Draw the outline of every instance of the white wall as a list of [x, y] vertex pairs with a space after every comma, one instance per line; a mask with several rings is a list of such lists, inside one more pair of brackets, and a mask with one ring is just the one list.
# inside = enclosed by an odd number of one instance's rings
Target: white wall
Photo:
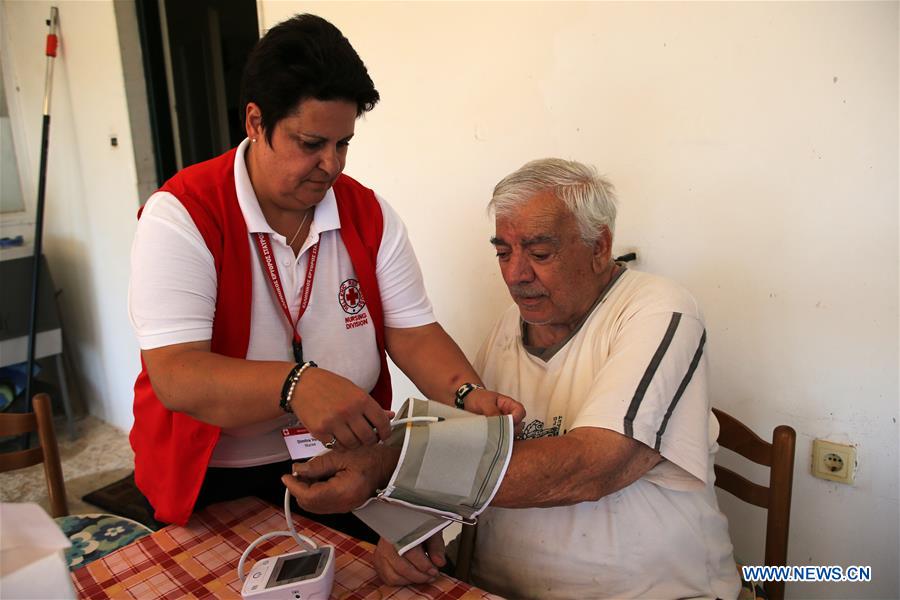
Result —
[[[46, 23], [51, 4], [59, 7], [60, 49], [56, 62], [52, 97], [44, 237], [44, 247], [56, 286], [63, 290], [61, 301], [65, 331], [74, 349], [74, 358], [80, 374], [79, 383], [91, 413], [122, 428], [130, 428], [133, 381], [139, 369], [138, 348], [127, 319], [126, 302], [130, 243], [136, 226], [137, 187], [113, 4], [112, 0], [43, 2], [35, 0], [5, 0], [2, 4], [6, 37], [4, 67], [9, 67], [16, 86], [7, 87], [7, 96], [15, 103], [25, 139], [24, 153], [31, 189], [22, 190], [34, 210], [40, 153], [42, 100], [44, 91]], [[3, 218], [2, 232], [23, 232], [30, 243], [34, 227], [26, 220]], [[119, 147], [110, 146], [109, 136], [117, 135]]]
[[[472, 356], [485, 331], [508, 301], [487, 240], [493, 228], [482, 211], [495, 181], [531, 158], [556, 155], [594, 163], [616, 183], [622, 200], [617, 246], [639, 248], [642, 269], [670, 276], [691, 289], [707, 312], [714, 403], [763, 432], [786, 422], [799, 432], [789, 561], [793, 564], [872, 565], [875, 580], [868, 584], [791, 584], [787, 593], [794, 598], [900, 597], [898, 582], [898, 202], [898, 3], [456, 3], [352, 3], [263, 1], [259, 10], [266, 28], [300, 10], [330, 18], [357, 47], [382, 95], [382, 103], [359, 124], [346, 171], [383, 193], [405, 218], [441, 322]], [[811, 440], [817, 437], [857, 443], [860, 469], [852, 488], [809, 476]], [[763, 513], [724, 502], [738, 553], [748, 564], [762, 559]]]
[[[714, 403], [763, 431], [787, 422], [799, 432], [790, 555], [791, 564], [872, 564], [875, 581], [862, 585], [789, 584], [790, 597], [898, 597], [898, 423], [898, 3], [558, 3], [366, 4], [262, 1], [259, 14], [265, 28], [302, 9], [330, 18], [350, 38], [368, 65], [384, 101], [359, 124], [347, 171], [386, 196], [406, 220], [440, 320], [470, 356], [507, 300], [487, 240], [493, 227], [482, 211], [494, 182], [527, 160], [553, 154], [594, 163], [617, 184], [622, 200], [616, 244], [640, 251], [640, 268], [673, 277], [693, 291], [707, 311]], [[126, 429], [131, 424], [131, 385], [138, 369], [137, 350], [125, 313], [128, 260], [138, 194], [112, 0], [59, 2], [62, 46], [55, 80], [45, 243], [57, 285], [63, 288], [64, 315], [92, 413]], [[6, 89], [22, 112], [30, 178], [37, 178], [48, 2], [4, 0], [7, 61], [19, 90]], [[860, 469], [852, 488], [809, 476], [810, 440], [819, 437], [858, 443]], [[724, 502], [738, 554], [748, 563], [761, 559], [761, 513]], [[108, 145], [111, 133], [120, 137], [118, 149]], [[413, 393], [407, 382], [398, 394]]]

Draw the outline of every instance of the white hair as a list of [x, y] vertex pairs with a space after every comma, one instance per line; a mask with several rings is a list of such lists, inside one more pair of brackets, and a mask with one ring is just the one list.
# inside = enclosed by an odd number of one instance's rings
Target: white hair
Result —
[[617, 210], [614, 186], [591, 166], [579, 162], [553, 158], [545, 158], [529, 162], [503, 179], [495, 187], [487, 209], [499, 215], [507, 214], [523, 204], [539, 193], [549, 191], [562, 201], [577, 219], [582, 239], [589, 244], [595, 242], [605, 226], [613, 235]]

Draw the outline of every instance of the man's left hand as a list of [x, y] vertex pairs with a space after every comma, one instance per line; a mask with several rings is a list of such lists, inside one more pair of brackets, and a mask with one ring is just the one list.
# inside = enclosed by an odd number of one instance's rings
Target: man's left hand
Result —
[[389, 480], [399, 458], [399, 449], [378, 445], [342, 452], [332, 451], [315, 457], [304, 463], [294, 463], [293, 470], [294, 475], [284, 475], [281, 480], [303, 509], [317, 514], [346, 513], [361, 505]]

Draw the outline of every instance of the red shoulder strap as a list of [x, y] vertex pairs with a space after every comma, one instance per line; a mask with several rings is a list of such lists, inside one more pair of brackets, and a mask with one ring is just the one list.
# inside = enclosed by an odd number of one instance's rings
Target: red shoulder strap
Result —
[[350, 257], [375, 328], [376, 341], [381, 361], [381, 370], [375, 386], [371, 391], [372, 397], [376, 399], [383, 408], [389, 409], [392, 401], [391, 381], [387, 364], [384, 335], [384, 318], [382, 302], [376, 274], [377, 256], [383, 233], [383, 213], [373, 191], [363, 186], [348, 176], [342, 174], [333, 186], [336, 197], [339, 216], [341, 223], [341, 237]]
[[248, 233], [237, 197], [233, 172], [236, 148], [218, 157], [184, 169], [164, 184], [160, 191], [168, 191], [181, 201], [200, 232], [215, 261], [217, 280], [216, 314], [218, 318], [214, 319], [211, 346], [213, 352], [237, 358], [245, 358], [249, 343], [252, 289], [251, 257], [247, 240]]

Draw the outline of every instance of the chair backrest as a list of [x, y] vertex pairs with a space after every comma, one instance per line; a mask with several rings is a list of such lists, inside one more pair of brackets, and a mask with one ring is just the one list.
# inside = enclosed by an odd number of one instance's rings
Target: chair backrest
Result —
[[40, 443], [39, 447], [18, 451], [0, 453], [0, 472], [4, 472], [24, 468], [43, 462], [50, 500], [51, 516], [56, 517], [69, 515], [60, 458], [53, 423], [51, 403], [48, 395], [42, 393], [34, 396], [33, 401], [34, 413], [0, 413], [0, 436], [10, 436], [30, 433], [37, 430]]
[[[766, 442], [750, 429], [735, 418], [713, 407], [713, 412], [719, 421], [720, 429], [718, 444], [735, 452], [756, 463], [770, 468], [768, 487], [757, 484], [718, 464], [714, 466], [716, 478], [715, 485], [725, 490], [746, 502], [767, 509], [766, 541], [764, 561], [766, 565], [778, 566], [786, 565], [796, 436], [795, 430], [787, 425], [779, 425], [774, 430], [772, 443]], [[784, 596], [784, 582], [764, 582], [764, 586], [769, 600], [782, 600]]]
[[467, 583], [470, 583], [471, 569], [477, 534], [477, 524], [475, 525], [463, 525], [461, 533], [458, 539], [458, 548], [453, 576]]

